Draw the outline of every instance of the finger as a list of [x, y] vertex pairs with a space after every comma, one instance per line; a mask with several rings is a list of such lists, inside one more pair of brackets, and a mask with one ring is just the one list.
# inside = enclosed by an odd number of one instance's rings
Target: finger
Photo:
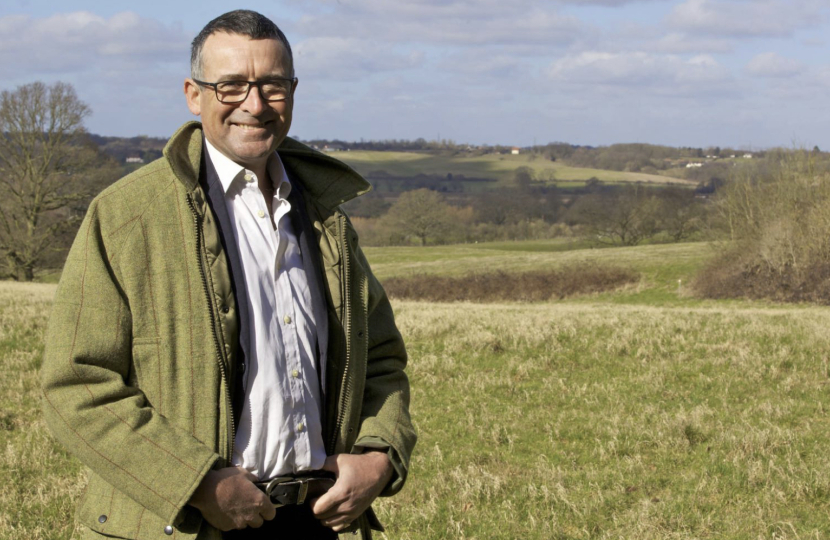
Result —
[[261, 516], [257, 515], [257, 516], [253, 518], [248, 522], [248, 526], [252, 528], [260, 528], [264, 523], [264, 521]]
[[354, 520], [354, 517], [349, 516], [345, 515], [341, 515], [336, 519], [328, 520], [322, 523], [336, 532], [348, 528]]
[[310, 505], [313, 513], [319, 520], [331, 513], [332, 509], [335, 504], [334, 497], [331, 490], [330, 490], [318, 498], [310, 500]]
[[336, 516], [343, 515], [350, 510], [348, 497], [344, 492], [332, 489], [318, 499], [312, 507], [312, 511], [317, 519], [332, 519]]
[[273, 503], [271, 503], [269, 499], [267, 503], [260, 508], [260, 515], [264, 520], [269, 521], [274, 519], [276, 515], [276, 508]]

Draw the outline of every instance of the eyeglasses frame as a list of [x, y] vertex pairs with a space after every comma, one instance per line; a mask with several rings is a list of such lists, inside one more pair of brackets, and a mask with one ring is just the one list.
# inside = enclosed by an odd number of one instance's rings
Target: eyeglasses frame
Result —
[[[298, 83], [298, 77], [271, 77], [267, 79], [256, 81], [248, 81], [234, 80], [220, 81], [212, 83], [203, 81], [193, 78], [191, 79], [199, 85], [212, 88], [217, 99], [220, 103], [232, 105], [244, 102], [250, 93], [251, 88], [255, 86], [258, 90], [261, 98], [265, 101], [270, 103], [277, 102], [286, 101], [288, 97], [277, 99], [266, 99], [262, 93], [261, 85], [277, 81], [290, 81], [292, 88]], [[238, 101], [227, 102], [220, 99], [217, 87], [220, 84], [230, 82], [245, 82], [248, 86], [244, 97]]]

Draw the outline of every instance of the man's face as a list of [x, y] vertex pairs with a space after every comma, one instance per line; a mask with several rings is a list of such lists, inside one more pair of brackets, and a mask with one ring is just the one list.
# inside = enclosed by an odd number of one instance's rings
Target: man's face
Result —
[[[184, 84], [188, 107], [193, 114], [201, 116], [205, 136], [210, 143], [231, 160], [249, 169], [261, 168], [267, 161], [268, 157], [285, 138], [290, 128], [293, 104], [293, 87], [289, 98], [284, 101], [268, 102], [263, 100], [258, 89], [252, 86], [246, 100], [240, 103], [226, 104], [219, 102], [212, 88], [199, 86], [191, 79], [187, 79]], [[202, 80], [213, 83], [232, 80], [255, 81], [276, 77], [288, 77], [292, 76], [290, 60], [281, 43], [273, 39], [253, 40], [243, 35], [220, 32], [207, 37], [202, 50]]]

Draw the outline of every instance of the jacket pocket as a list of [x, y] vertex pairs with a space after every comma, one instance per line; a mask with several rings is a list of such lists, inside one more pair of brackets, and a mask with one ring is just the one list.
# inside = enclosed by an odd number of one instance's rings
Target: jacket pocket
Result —
[[163, 391], [161, 387], [162, 377], [158, 370], [160, 366], [159, 359], [160, 338], [134, 338], [132, 344], [132, 369], [133, 373], [129, 382], [142, 390], [147, 400], [152, 404], [157, 404]]
[[[98, 538], [105, 537], [135, 540], [169, 538], [164, 529], [174, 524], [164, 523], [160, 517], [152, 513], [109, 484], [100, 477], [90, 472], [89, 486], [84, 497], [80, 502], [77, 513], [78, 522], [89, 530], [83, 532], [82, 538]], [[196, 538], [201, 525], [201, 516], [192, 515], [188, 512], [184, 521], [175, 528], [175, 537], [180, 540]]]

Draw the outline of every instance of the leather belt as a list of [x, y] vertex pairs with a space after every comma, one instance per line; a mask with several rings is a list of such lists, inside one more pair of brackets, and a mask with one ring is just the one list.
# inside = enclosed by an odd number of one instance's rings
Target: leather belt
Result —
[[314, 475], [304, 476], [289, 476], [277, 477], [254, 484], [268, 496], [276, 507], [280, 507], [293, 504], [302, 505], [309, 499], [321, 496], [334, 485], [334, 478], [329, 476], [322, 476], [323, 473], [315, 472]]

